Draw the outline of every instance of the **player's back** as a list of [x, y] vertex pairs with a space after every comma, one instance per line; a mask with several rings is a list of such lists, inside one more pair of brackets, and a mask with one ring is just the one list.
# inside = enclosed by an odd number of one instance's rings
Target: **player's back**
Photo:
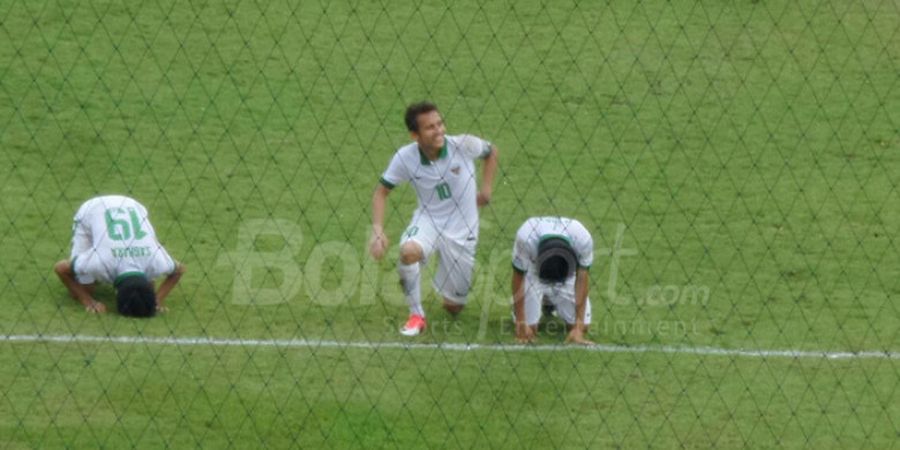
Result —
[[536, 245], [538, 240], [543, 237], [552, 236], [558, 236], [570, 241], [575, 238], [579, 238], [588, 233], [586, 229], [578, 220], [564, 217], [552, 216], [530, 217], [520, 228], [517, 234]]
[[125, 243], [130, 244], [137, 241], [154, 240], [155, 236], [149, 220], [146, 208], [135, 199], [121, 195], [105, 195], [92, 198], [82, 204], [74, 218], [77, 227], [80, 223], [91, 236], [94, 247], [108, 246], [116, 243], [120, 244]]

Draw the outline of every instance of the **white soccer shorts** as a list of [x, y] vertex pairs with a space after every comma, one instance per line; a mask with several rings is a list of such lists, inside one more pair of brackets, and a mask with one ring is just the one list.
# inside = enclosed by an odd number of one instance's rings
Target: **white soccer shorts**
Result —
[[[575, 284], [575, 277], [571, 277], [564, 283], [547, 284], [542, 282], [535, 276], [526, 273], [524, 283], [525, 323], [530, 326], [538, 324], [542, 314], [542, 306], [545, 298], [550, 303], [554, 305], [559, 316], [564, 322], [570, 325], [574, 325], [576, 321]], [[588, 296], [585, 307], [585, 325], [591, 325], [591, 302]]]
[[424, 256], [423, 265], [427, 262], [436, 250], [439, 255], [439, 264], [433, 280], [433, 286], [435, 290], [448, 300], [457, 304], [466, 304], [472, 283], [472, 276], [475, 263], [475, 255], [477, 239], [456, 239], [448, 238], [440, 233], [433, 225], [429, 218], [423, 216], [414, 218], [401, 237], [401, 244], [410, 241], [414, 241], [422, 248]]

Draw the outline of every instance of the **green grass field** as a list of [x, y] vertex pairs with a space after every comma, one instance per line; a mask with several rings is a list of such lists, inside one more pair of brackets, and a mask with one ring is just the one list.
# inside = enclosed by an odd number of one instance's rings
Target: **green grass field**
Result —
[[[900, 146], [900, 5], [892, 1], [721, 4], [717, 2], [464, 2], [395, 5], [382, 2], [0, 2], [0, 337], [0, 448], [321, 447], [739, 447], [890, 448], [900, 439], [900, 253], [898, 249]], [[401, 120], [405, 105], [426, 97], [440, 105], [451, 133], [477, 133], [499, 146], [501, 166], [491, 206], [483, 210], [477, 274], [470, 305], [456, 322], [445, 316], [434, 293], [424, 288], [431, 328], [412, 348], [396, 347], [406, 307], [395, 279], [394, 258], [376, 264], [365, 255], [372, 190], [395, 149], [409, 141]], [[101, 193], [130, 194], [146, 205], [162, 242], [189, 270], [170, 298], [170, 314], [147, 321], [86, 315], [67, 295], [50, 268], [69, 253], [71, 217], [82, 201]], [[546, 323], [537, 349], [515, 350], [509, 315], [510, 252], [515, 230], [527, 217], [548, 214], [578, 217], [595, 236], [592, 338], [610, 351], [565, 348], [559, 322]], [[416, 205], [412, 189], [403, 186], [391, 196], [386, 227], [394, 244]], [[186, 338], [305, 342], [299, 345], [187, 345]], [[128, 342], [40, 341], [37, 336], [124, 337]], [[882, 352], [866, 358], [813, 357], [814, 352]], [[112, 307], [111, 288], [97, 294]], [[445, 344], [474, 344], [469, 352]]]

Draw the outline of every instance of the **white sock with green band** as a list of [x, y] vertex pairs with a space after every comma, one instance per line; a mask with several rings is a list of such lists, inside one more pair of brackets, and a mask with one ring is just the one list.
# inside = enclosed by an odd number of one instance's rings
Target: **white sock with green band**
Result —
[[418, 262], [411, 264], [398, 263], [398, 271], [400, 278], [403, 291], [410, 309], [410, 313], [425, 316], [424, 310], [421, 303], [420, 280], [420, 264]]

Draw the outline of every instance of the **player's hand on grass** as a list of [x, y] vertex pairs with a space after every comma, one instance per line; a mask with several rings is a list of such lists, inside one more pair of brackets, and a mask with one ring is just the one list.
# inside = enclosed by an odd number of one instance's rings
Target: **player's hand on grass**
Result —
[[536, 338], [534, 329], [530, 326], [524, 323], [516, 323], [516, 338], [517, 342], [521, 344], [525, 344], [534, 343]]
[[369, 250], [372, 257], [376, 260], [381, 260], [384, 256], [389, 243], [388, 239], [380, 227], [374, 227], [369, 244]]
[[156, 311], [159, 313], [167, 313], [169, 310], [167, 306], [158, 304], [156, 307]]
[[89, 313], [93, 314], [106, 313], [106, 306], [102, 303], [95, 300], [90, 300], [90, 302], [85, 305], [85, 310]]
[[566, 338], [566, 343], [570, 343], [582, 345], [593, 345], [593, 342], [585, 338], [583, 330], [579, 327], [576, 326], [569, 332]]
[[482, 207], [490, 203], [492, 196], [492, 192], [489, 187], [485, 186], [481, 190], [477, 195], [477, 199], [476, 199], [478, 207]]

